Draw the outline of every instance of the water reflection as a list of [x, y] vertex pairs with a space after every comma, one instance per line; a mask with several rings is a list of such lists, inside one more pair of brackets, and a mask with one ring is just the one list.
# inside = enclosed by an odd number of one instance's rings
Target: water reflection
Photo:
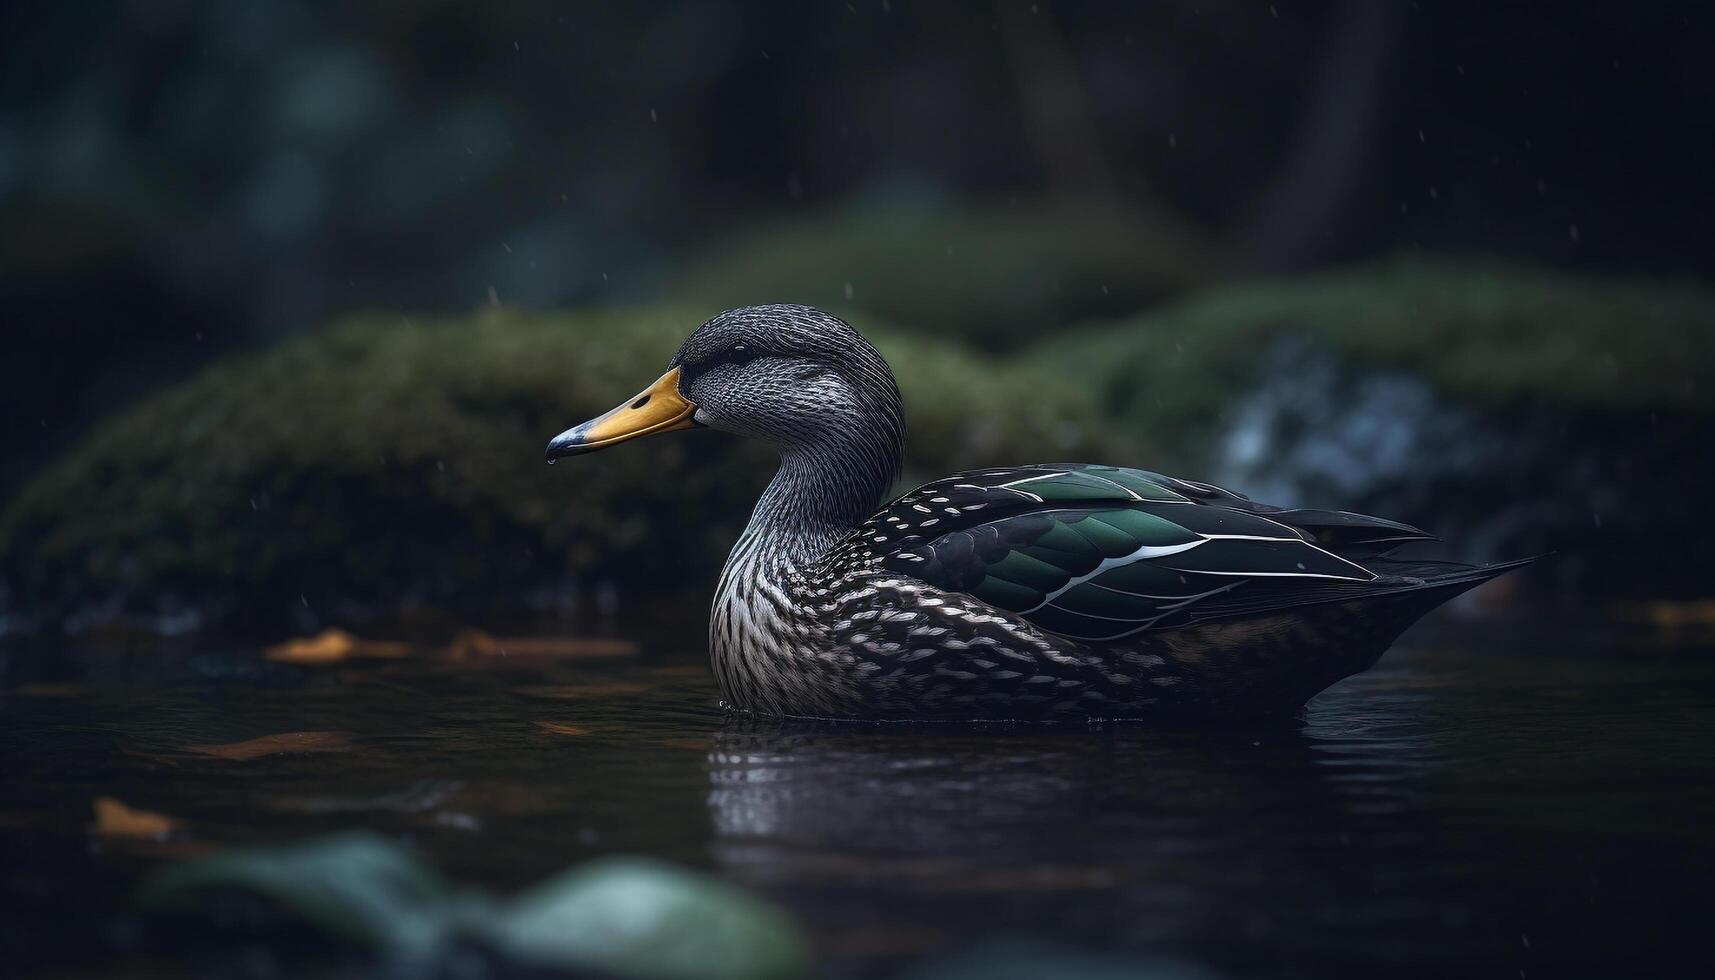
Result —
[[[1710, 671], [1689, 663], [1670, 667], [1687, 682], [1668, 690], [1633, 664], [1596, 660], [1545, 671], [1545, 661], [1475, 652], [1399, 658], [1322, 696], [1297, 723], [1266, 729], [1111, 727], [1073, 731], [1022, 727], [977, 732], [904, 726], [797, 728], [734, 719], [725, 722], [708, 756], [713, 854], [727, 873], [794, 908], [818, 930], [835, 973], [864, 973], [899, 958], [1002, 938], [1045, 938], [1146, 955], [1187, 956], [1235, 975], [1413, 976], [1623, 967], [1633, 954], [1589, 928], [1595, 914], [1611, 928], [1657, 937], [1649, 956], [1677, 959], [1693, 914], [1657, 894], [1687, 864], [1708, 865], [1711, 850], [1681, 819], [1715, 812], [1705, 792], [1693, 800], [1672, 786], [1709, 769], [1709, 751], [1694, 744], [1711, 702]], [[1613, 778], [1652, 790], [1590, 796]], [[1698, 885], [1693, 907], [1709, 908], [1710, 889]]]
[[0, 661], [0, 884], [34, 900], [0, 918], [0, 942], [27, 966], [82, 955], [91, 971], [123, 954], [129, 921], [129, 892], [147, 868], [187, 854], [362, 828], [404, 840], [453, 879], [504, 893], [606, 852], [640, 853], [717, 869], [783, 903], [812, 928], [823, 974], [887, 977], [914, 956], [1006, 937], [1197, 961], [1229, 976], [1564, 975], [1686, 962], [1715, 899], [1715, 664], [1705, 648], [1634, 649], [1571, 641], [1539, 654], [1482, 634], [1437, 647], [1403, 648], [1317, 699], [1301, 719], [1276, 728], [788, 726], [720, 715], [706, 668], [689, 646], [666, 658], [395, 658], [336, 664], [271, 663], [250, 654], [106, 659], [92, 651]]
[[[878, 729], [800, 731], [735, 720], [722, 731], [710, 756], [710, 805], [718, 840], [733, 849], [762, 840], [799, 851], [828, 848], [889, 853], [903, 848], [945, 855], [1006, 845], [1021, 855], [1057, 853], [1106, 828], [1101, 821], [1123, 811], [1124, 828], [1173, 838], [1189, 830], [1186, 820], [1227, 812], [1237, 801], [1268, 793], [1266, 785], [1315, 765], [1303, 730], [1145, 732], [1136, 730], [964, 732], [892, 726]], [[1199, 824], [1197, 835], [1206, 836], [1212, 828]]]
[[904, 955], [993, 938], [1035, 935], [1141, 952], [1191, 945], [1226, 961], [1217, 946], [1236, 931], [1259, 946], [1293, 937], [1294, 923], [1308, 910], [1348, 894], [1376, 854], [1411, 841], [1409, 822], [1388, 819], [1387, 800], [1409, 796], [1422, 767], [1399, 761], [1415, 751], [1404, 736], [1359, 752], [1354, 741], [1315, 738], [1303, 724], [1254, 730], [1110, 728], [1072, 731], [1017, 728], [979, 733], [902, 727], [802, 730], [735, 720], [726, 725], [709, 755], [714, 854], [729, 874], [810, 913], [834, 950], [849, 957]]

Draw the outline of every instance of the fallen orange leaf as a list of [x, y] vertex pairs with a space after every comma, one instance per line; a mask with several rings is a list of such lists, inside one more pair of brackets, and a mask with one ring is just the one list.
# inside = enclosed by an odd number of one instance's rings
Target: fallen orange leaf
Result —
[[188, 750], [195, 753], [236, 761], [248, 760], [268, 755], [344, 751], [351, 747], [351, 737], [338, 732], [313, 731], [275, 734], [235, 743], [215, 745], [189, 746]]
[[132, 809], [113, 797], [97, 797], [93, 804], [96, 820], [94, 830], [99, 836], [110, 837], [158, 840], [166, 837], [181, 826], [178, 821], [167, 815], [151, 811]]
[[344, 630], [333, 628], [311, 637], [294, 639], [266, 648], [265, 657], [270, 660], [296, 662], [329, 662], [345, 659], [355, 647], [355, 638]]
[[536, 725], [543, 730], [551, 733], [572, 736], [581, 736], [590, 734], [590, 730], [582, 726], [564, 723], [537, 721]]
[[343, 629], [331, 628], [313, 636], [293, 639], [266, 649], [265, 656], [268, 660], [301, 663], [331, 663], [354, 657], [393, 658], [406, 656], [410, 650], [405, 643], [360, 640]]
[[1715, 599], [1695, 600], [1663, 600], [1623, 603], [1616, 604], [1616, 611], [1621, 618], [1631, 621], [1669, 630], [1715, 626]]

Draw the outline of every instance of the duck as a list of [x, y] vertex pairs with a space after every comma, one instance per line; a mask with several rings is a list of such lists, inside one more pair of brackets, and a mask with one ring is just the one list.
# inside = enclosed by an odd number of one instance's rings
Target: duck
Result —
[[1405, 523], [1348, 512], [1266, 505], [1212, 484], [1118, 465], [1037, 463], [962, 471], [890, 498], [902, 466], [907, 424], [899, 387], [882, 353], [844, 320], [810, 306], [779, 304], [729, 309], [691, 331], [657, 380], [620, 406], [551, 438], [547, 462], [604, 450], [646, 436], [703, 426], [761, 442], [776, 451], [781, 462], [724, 563], [709, 620], [709, 661], [726, 709], [758, 716], [888, 721], [1257, 720], [1293, 713], [1330, 684], [1371, 667], [1404, 631], [1432, 608], [1525, 562], [1478, 565], [1392, 558], [1397, 548], [1433, 537]]

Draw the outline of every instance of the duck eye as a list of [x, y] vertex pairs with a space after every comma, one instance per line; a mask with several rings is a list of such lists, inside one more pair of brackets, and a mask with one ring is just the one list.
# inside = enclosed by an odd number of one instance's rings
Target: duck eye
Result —
[[735, 358], [741, 358], [745, 356], [749, 353], [749, 346], [741, 342], [733, 345], [728, 353]]

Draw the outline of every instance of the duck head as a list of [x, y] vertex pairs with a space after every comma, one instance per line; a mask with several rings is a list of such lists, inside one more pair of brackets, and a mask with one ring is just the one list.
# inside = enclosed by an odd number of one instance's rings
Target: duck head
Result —
[[756, 439], [788, 455], [802, 451], [853, 451], [865, 446], [896, 460], [905, 432], [899, 391], [886, 361], [870, 343], [841, 319], [805, 305], [766, 305], [729, 310], [702, 324], [683, 342], [664, 374], [633, 398], [598, 417], [562, 432], [547, 445], [547, 461], [595, 451], [653, 433], [704, 426]]

